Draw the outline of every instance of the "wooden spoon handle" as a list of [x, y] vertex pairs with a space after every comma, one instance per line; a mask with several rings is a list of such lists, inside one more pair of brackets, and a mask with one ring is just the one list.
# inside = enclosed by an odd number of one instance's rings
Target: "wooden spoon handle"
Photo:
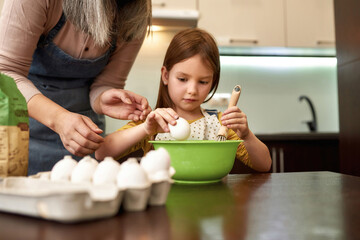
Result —
[[241, 93], [241, 87], [240, 85], [236, 85], [233, 90], [231, 96], [230, 100], [229, 101], [228, 108], [233, 107], [231, 106], [236, 106]]

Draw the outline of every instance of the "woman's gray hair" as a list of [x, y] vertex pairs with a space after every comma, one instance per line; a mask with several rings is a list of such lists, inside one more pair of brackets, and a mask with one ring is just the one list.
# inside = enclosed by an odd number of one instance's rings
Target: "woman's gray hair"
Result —
[[87, 34], [92, 36], [96, 44], [103, 46], [110, 43], [112, 35], [125, 41], [130, 41], [134, 39], [139, 39], [143, 37], [148, 28], [151, 24], [151, 0], [63, 0], [63, 11], [68, 20], [77, 28]]

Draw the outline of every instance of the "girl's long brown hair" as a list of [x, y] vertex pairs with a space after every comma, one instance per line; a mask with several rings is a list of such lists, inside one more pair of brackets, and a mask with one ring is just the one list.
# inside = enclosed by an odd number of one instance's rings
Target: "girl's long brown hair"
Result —
[[[213, 72], [213, 80], [210, 92], [212, 92], [211, 96], [203, 102], [205, 103], [210, 100], [216, 91], [219, 83], [220, 73], [220, 61], [218, 48], [213, 36], [204, 30], [197, 28], [192, 28], [181, 31], [175, 35], [170, 44], [167, 50], [164, 60], [163, 65], [169, 72], [174, 65], [198, 54], [202, 57], [203, 60], [209, 67]], [[165, 108], [169, 107], [173, 109], [174, 105], [169, 95], [167, 87], [160, 77], [160, 84], [156, 108]]]

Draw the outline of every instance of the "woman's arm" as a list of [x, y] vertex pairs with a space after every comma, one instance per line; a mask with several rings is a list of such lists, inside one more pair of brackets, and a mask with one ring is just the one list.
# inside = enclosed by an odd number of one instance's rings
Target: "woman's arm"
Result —
[[101, 104], [99, 104], [100, 100], [100, 96], [106, 91], [112, 89], [123, 89], [125, 85], [125, 82], [138, 54], [144, 40], [143, 38], [126, 43], [121, 41], [117, 41], [117, 46], [108, 63], [101, 73], [96, 78], [90, 89], [90, 102], [93, 109], [96, 113], [102, 114]]
[[54, 131], [59, 134], [65, 148], [74, 155], [81, 156], [85, 156], [91, 154], [99, 147], [101, 142], [103, 142], [103, 138], [99, 134], [103, 132], [88, 117], [75, 113], [73, 113], [63, 108], [41, 94], [38, 94], [32, 97], [28, 103], [29, 116], [39, 121]]
[[56, 23], [60, 18], [62, 11], [61, 1], [33, 0], [7, 0], [4, 5], [0, 20], [0, 70], [1, 72], [14, 78], [18, 88], [26, 98], [28, 105], [28, 110], [29, 116], [37, 120], [58, 133], [65, 147], [72, 153], [79, 156], [83, 156], [94, 152], [95, 150], [104, 139], [97, 134], [103, 132], [97, 126], [86, 117], [68, 111], [41, 94], [40, 92], [27, 77], [32, 60], [32, 56], [37, 46], [40, 36], [47, 33]]
[[46, 33], [54, 26], [61, 16], [62, 10], [61, 1], [35, 0], [5, 0], [0, 18], [0, 71], [14, 79], [18, 88], [28, 102], [34, 95], [39, 94], [40, 92], [27, 77], [30, 67], [32, 61], [32, 57], [38, 42], [41, 35]]

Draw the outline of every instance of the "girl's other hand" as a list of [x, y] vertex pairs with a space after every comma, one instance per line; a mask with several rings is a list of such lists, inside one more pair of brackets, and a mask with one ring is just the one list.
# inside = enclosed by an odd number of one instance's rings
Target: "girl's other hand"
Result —
[[71, 153], [77, 156], [82, 157], [91, 154], [100, 147], [100, 144], [105, 140], [100, 135], [103, 131], [94, 123], [93, 123], [91, 119], [85, 116], [67, 111], [59, 114], [55, 121], [54, 131], [58, 133], [60, 137], [65, 148]]
[[132, 92], [126, 90], [120, 89], [110, 89], [101, 94], [100, 98], [100, 102], [99, 102], [102, 114], [106, 115], [113, 118], [125, 120], [132, 120], [134, 121], [145, 120], [147, 115], [151, 112], [151, 107], [150, 107], [146, 98]]
[[172, 125], [176, 125], [176, 119], [180, 118], [179, 117], [178, 115], [173, 109], [169, 108], [159, 108], [153, 111], [148, 115], [144, 124], [145, 131], [148, 136], [150, 136], [163, 132], [169, 132], [168, 123]]
[[247, 117], [245, 113], [241, 111], [238, 107], [234, 106], [224, 111], [224, 112], [220, 120], [221, 120], [222, 124], [223, 125], [230, 129], [233, 129], [239, 137], [241, 139], [245, 140], [249, 133], [249, 129], [248, 124]]

